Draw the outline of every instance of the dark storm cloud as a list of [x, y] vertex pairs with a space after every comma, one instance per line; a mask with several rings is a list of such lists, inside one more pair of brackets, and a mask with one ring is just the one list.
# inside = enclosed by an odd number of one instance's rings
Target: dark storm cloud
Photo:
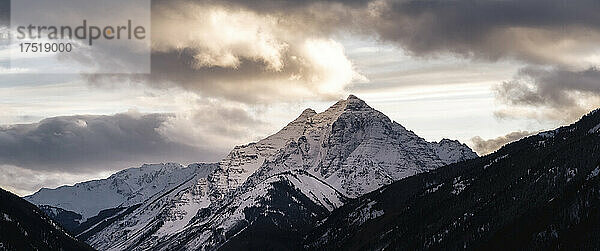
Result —
[[506, 135], [491, 139], [486, 140], [478, 136], [472, 138], [471, 141], [473, 144], [473, 149], [481, 156], [491, 153], [499, 149], [503, 146], [507, 144], [521, 139], [534, 134], [538, 132], [519, 131], [515, 131], [517, 132], [512, 132]]
[[507, 57], [538, 63], [547, 63], [556, 59], [543, 55], [531, 47], [530, 42], [548, 44], [556, 43], [563, 39], [577, 38], [575, 40], [597, 39], [586, 34], [589, 30], [597, 31], [600, 26], [600, 2], [591, 0], [575, 1], [553, 0], [534, 0], [478, 1], [462, 0], [446, 1], [436, 0], [430, 1], [378, 0], [368, 1], [281, 1], [277, 0], [245, 1], [228, 0], [224, 1], [203, 1], [197, 0], [196, 3], [216, 3], [233, 8], [243, 8], [295, 21], [302, 29], [296, 31], [323, 35], [328, 32], [350, 31], [356, 34], [375, 35], [385, 41], [393, 42], [405, 48], [416, 55], [424, 55], [450, 52], [492, 60]]
[[495, 91], [497, 98], [512, 106], [539, 107], [551, 108], [558, 111], [562, 114], [565, 121], [576, 119], [582, 114], [595, 107], [589, 107], [586, 102], [589, 98], [593, 104], [594, 97], [600, 97], [600, 71], [596, 68], [591, 68], [581, 71], [575, 71], [560, 69], [546, 69], [535, 67], [529, 67], [521, 70], [513, 80], [505, 82], [496, 86]]
[[117, 167], [114, 163], [131, 163], [136, 161], [157, 162], [195, 158], [201, 159], [202, 154], [192, 147], [169, 141], [156, 130], [172, 115], [158, 114], [143, 115], [135, 114], [119, 114], [111, 116], [75, 116], [47, 118], [38, 123], [3, 126], [0, 129], [0, 162], [4, 165], [12, 165], [34, 170], [46, 170], [87, 172], [124, 168], [128, 166]]
[[[526, 68], [521, 70], [517, 79], [505, 83], [498, 88], [498, 94], [507, 99], [514, 104], [540, 105], [545, 104], [550, 104], [557, 107], [566, 106], [571, 106], [576, 104], [577, 98], [566, 94], [569, 91], [574, 91], [594, 93], [600, 94], [600, 71], [594, 67], [584, 71], [552, 70], [547, 70], [536, 68]], [[534, 85], [530, 87], [525, 84], [528, 82]]]
[[[576, 28], [583, 27], [597, 29], [600, 24], [600, 17], [597, 13], [600, 8], [600, 1], [527, 0], [522, 1], [460, 1], [394, 1], [388, 10], [383, 11], [380, 17], [381, 23], [374, 25], [382, 39], [396, 41], [418, 55], [435, 52], [454, 52], [466, 55], [473, 55], [491, 59], [495, 59], [507, 56], [543, 63], [544, 59], [529, 50], [523, 40], [527, 39], [548, 43], [552, 43], [561, 38], [577, 35], [585, 37], [583, 32], [575, 34]], [[550, 33], [535, 34], [532, 30], [517, 31], [512, 28], [529, 28], [542, 30]], [[531, 32], [529, 35], [521, 33]], [[515, 35], [526, 35], [521, 37]]]
[[26, 124], [0, 125], [0, 186], [22, 195], [29, 194], [42, 187], [51, 187], [104, 177], [109, 173], [131, 167], [137, 167], [144, 163], [156, 163], [177, 162], [183, 164], [198, 162], [215, 162], [221, 159], [234, 145], [248, 143], [250, 137], [264, 122], [253, 117], [244, 109], [233, 106], [223, 106], [220, 102], [188, 100], [189, 111], [172, 114], [143, 114], [132, 112], [106, 116], [86, 115], [67, 116], [47, 118], [37, 123]]
[[[234, 68], [230, 67], [214, 66], [195, 67], [192, 52], [186, 50], [179, 52], [156, 52], [152, 54], [152, 73], [148, 75], [142, 74], [90, 74], [85, 76], [89, 83], [93, 85], [108, 86], [114, 87], [114, 83], [121, 83], [130, 81], [147, 85], [156, 88], [169, 88], [175, 86], [210, 97], [219, 97], [228, 100], [250, 103], [259, 103], [277, 100], [281, 101], [294, 96], [293, 88], [286, 88], [282, 86], [294, 87], [294, 82], [289, 80], [291, 75], [306, 73], [311, 71], [310, 67], [303, 65], [289, 57], [285, 57], [285, 66], [279, 71], [267, 70], [267, 65], [263, 62], [242, 58], [238, 66]], [[300, 79], [295, 83], [318, 94], [318, 83], [306, 83]], [[323, 94], [316, 97], [326, 99], [338, 99], [340, 96]]]
[[163, 53], [157, 52], [152, 54], [152, 78], [143, 80], [155, 86], [167, 83], [173, 83], [185, 89], [202, 93], [208, 96], [224, 97], [227, 99], [246, 102], [254, 102], [272, 97], [282, 96], [279, 87], [263, 83], [271, 79], [284, 79], [290, 74], [299, 69], [290, 69], [298, 66], [289, 61], [286, 57], [285, 68], [280, 71], [272, 71], [266, 70], [267, 66], [264, 62], [250, 60], [242, 58], [239, 65], [236, 68], [217, 66], [195, 67], [193, 51], [189, 50], [184, 50], [179, 52], [172, 51]]
[[[289, 77], [295, 75], [304, 78], [319, 75], [312, 66], [307, 65], [300, 61], [293, 59], [289, 54], [282, 57], [284, 64], [280, 70], [267, 70], [268, 65], [263, 62], [244, 58], [240, 59], [240, 63], [235, 68], [218, 66], [194, 67], [193, 56], [191, 52], [176, 52], [160, 53], [152, 54], [152, 78], [142, 80], [154, 86], [159, 86], [165, 83], [173, 83], [188, 90], [202, 93], [203, 95], [221, 97], [232, 100], [250, 103], [281, 99], [282, 100], [293, 95], [293, 88], [300, 86], [315, 93], [319, 93], [319, 82], [315, 83], [306, 82], [302, 79], [291, 81]], [[340, 96], [329, 96], [325, 92], [317, 96], [321, 98], [338, 99]], [[289, 85], [291, 88], [284, 88]]]

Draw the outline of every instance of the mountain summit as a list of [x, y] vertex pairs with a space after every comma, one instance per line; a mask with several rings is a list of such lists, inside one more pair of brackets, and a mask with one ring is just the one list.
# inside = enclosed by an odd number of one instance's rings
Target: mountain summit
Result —
[[299, 117], [275, 134], [256, 143], [236, 148], [221, 163], [222, 172], [219, 176], [222, 192], [232, 191], [244, 182], [248, 177], [263, 166], [273, 168], [275, 164], [271, 158], [278, 154], [288, 154], [277, 161], [287, 162], [299, 159], [292, 169], [304, 169], [335, 187], [346, 196], [355, 197], [402, 178], [448, 164], [477, 157], [471, 149], [457, 141], [444, 140], [439, 143], [426, 141], [397, 123], [392, 121], [382, 113], [370, 107], [362, 100], [351, 94], [346, 100], [341, 100], [323, 112], [317, 114], [311, 109], [305, 110]]
[[[368, 105], [356, 96], [350, 95], [347, 99], [338, 101], [320, 114], [308, 108], [278, 132], [257, 142], [235, 147], [208, 176], [204, 175], [201, 181], [187, 180], [172, 183], [169, 190], [157, 190], [157, 194], [147, 194], [144, 198], [150, 198], [127, 208], [119, 209], [118, 217], [112, 216], [110, 223], [92, 230], [84, 230], [86, 242], [99, 249], [179, 249], [252, 247], [257, 249], [291, 247], [301, 244], [300, 234], [311, 228], [319, 221], [351, 199], [368, 193], [393, 182], [418, 173], [429, 171], [448, 164], [478, 157], [471, 149], [457, 141], [428, 142]], [[269, 243], [252, 237], [261, 233], [270, 234]], [[62, 189], [44, 190], [45, 194]], [[59, 208], [61, 203], [47, 203]]]

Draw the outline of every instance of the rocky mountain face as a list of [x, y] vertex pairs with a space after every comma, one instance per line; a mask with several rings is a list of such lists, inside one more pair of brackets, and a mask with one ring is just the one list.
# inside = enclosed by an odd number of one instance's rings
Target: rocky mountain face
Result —
[[[138, 184], [142, 176], [130, 175], [129, 179], [113, 179], [109, 185], [99, 185], [100, 189], [81, 185], [55, 190], [43, 190], [28, 199], [39, 205], [47, 205], [75, 212], [87, 219], [104, 209], [114, 209], [103, 220], [80, 232], [78, 236], [100, 250], [191, 249], [224, 249], [240, 247], [269, 248], [302, 247], [302, 236], [335, 209], [356, 198], [398, 180], [452, 163], [478, 157], [468, 146], [455, 141], [427, 142], [353, 95], [320, 113], [308, 109], [277, 133], [257, 142], [234, 148], [229, 155], [207, 172], [200, 174], [195, 171], [167, 178], [160, 174], [150, 180], [166, 179], [173, 182], [160, 182], [156, 188]], [[108, 192], [112, 202], [94, 206], [80, 205], [88, 202], [75, 197], [86, 190], [95, 193]], [[72, 201], [59, 200], [67, 190]], [[114, 182], [127, 185], [113, 185]]]
[[224, 188], [223, 192], [234, 190], [250, 176], [258, 171], [261, 175], [255, 177], [261, 177], [288, 169], [300, 169], [305, 170], [338, 189], [343, 194], [350, 197], [356, 197], [399, 179], [421, 172], [430, 170], [451, 163], [477, 157], [471, 149], [457, 141], [443, 140], [439, 143], [426, 141], [397, 123], [392, 121], [386, 116], [370, 107], [363, 101], [352, 95], [346, 99], [338, 102], [324, 112], [318, 114], [310, 109], [305, 110], [300, 116], [277, 133], [257, 143], [235, 148], [228, 157], [220, 163], [219, 186]]
[[34, 194], [24, 198], [29, 201], [38, 205], [40, 209], [49, 216], [59, 222], [68, 231], [73, 235], [82, 240], [86, 240], [92, 235], [126, 215], [131, 214], [135, 209], [144, 210], [140, 206], [146, 203], [159, 200], [183, 186], [187, 189], [202, 189], [203, 183], [206, 187], [208, 175], [216, 169], [217, 164], [191, 164], [186, 167], [173, 163], [165, 164], [147, 164], [140, 167], [127, 169], [114, 174], [107, 179], [90, 181], [77, 184], [73, 186], [65, 186], [54, 189], [42, 189]]
[[579, 250], [594, 250], [600, 248], [600, 192], [600, 113], [595, 111], [571, 125], [529, 137], [508, 145], [490, 155], [440, 168], [427, 173], [412, 176], [348, 202], [342, 207], [336, 210], [304, 239], [302, 248], [322, 250], [371, 250], [380, 249], [403, 250], [426, 249], [471, 249], [486, 250], [490, 249]]
[[23, 198], [37, 205], [45, 205], [70, 211], [79, 214], [82, 218], [82, 222], [89, 218], [97, 215], [101, 210], [106, 209], [120, 207], [129, 207], [143, 202], [155, 195], [166, 191], [186, 180], [197, 172], [201, 172], [211, 168], [203, 164], [193, 164], [186, 167], [175, 163], [168, 163], [164, 164], [146, 164], [138, 168], [132, 168], [121, 171], [112, 175], [106, 179], [90, 181], [76, 184], [73, 186], [64, 186], [54, 189], [43, 188], [32, 195]]
[[79, 241], [70, 235], [49, 217], [34, 205], [5, 190], [0, 189], [0, 250], [93, 250], [90, 246], [83, 242]]

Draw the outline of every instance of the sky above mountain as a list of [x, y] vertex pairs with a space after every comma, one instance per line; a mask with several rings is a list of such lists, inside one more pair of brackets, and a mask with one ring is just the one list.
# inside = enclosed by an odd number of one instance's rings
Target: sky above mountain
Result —
[[[233, 146], [257, 140], [275, 132], [310, 107], [319, 112], [349, 94], [355, 94], [372, 106], [428, 140], [459, 139], [481, 153], [487, 153], [505, 143], [535, 132], [571, 122], [600, 105], [600, 73], [596, 67], [600, 62], [600, 4], [596, 1], [529, 0], [525, 1], [406, 1], [402, 0], [308, 1], [242, 1], [158, 0], [152, 2], [152, 73], [143, 75], [87, 75], [35, 74], [35, 67], [14, 69], [0, 68], [0, 186], [21, 195], [31, 193], [44, 186], [51, 187], [106, 176], [115, 171], [149, 162], [195, 162], [220, 160]], [[6, 59], [10, 48], [0, 46], [0, 60]], [[0, 6], [6, 6], [6, 0], [0, 0]]]

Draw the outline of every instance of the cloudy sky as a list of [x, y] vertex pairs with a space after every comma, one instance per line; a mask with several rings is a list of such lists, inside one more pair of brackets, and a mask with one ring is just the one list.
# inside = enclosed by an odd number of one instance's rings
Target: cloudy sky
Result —
[[[152, 4], [151, 74], [86, 75], [70, 74], [37, 74], [35, 68], [0, 68], [0, 186], [21, 195], [29, 194], [42, 187], [52, 187], [95, 178], [103, 178], [118, 170], [151, 162], [183, 162], [219, 161], [233, 146], [257, 140], [276, 131], [309, 107], [319, 111], [352, 93], [428, 140], [457, 139], [468, 144], [481, 154], [493, 151], [503, 144], [537, 132], [570, 123], [600, 105], [600, 3], [592, 0], [573, 1], [555, 0], [452, 1], [358, 0], [351, 1], [211, 0], [154, 0]], [[6, 45], [0, 48], [0, 60], [9, 53]]]

